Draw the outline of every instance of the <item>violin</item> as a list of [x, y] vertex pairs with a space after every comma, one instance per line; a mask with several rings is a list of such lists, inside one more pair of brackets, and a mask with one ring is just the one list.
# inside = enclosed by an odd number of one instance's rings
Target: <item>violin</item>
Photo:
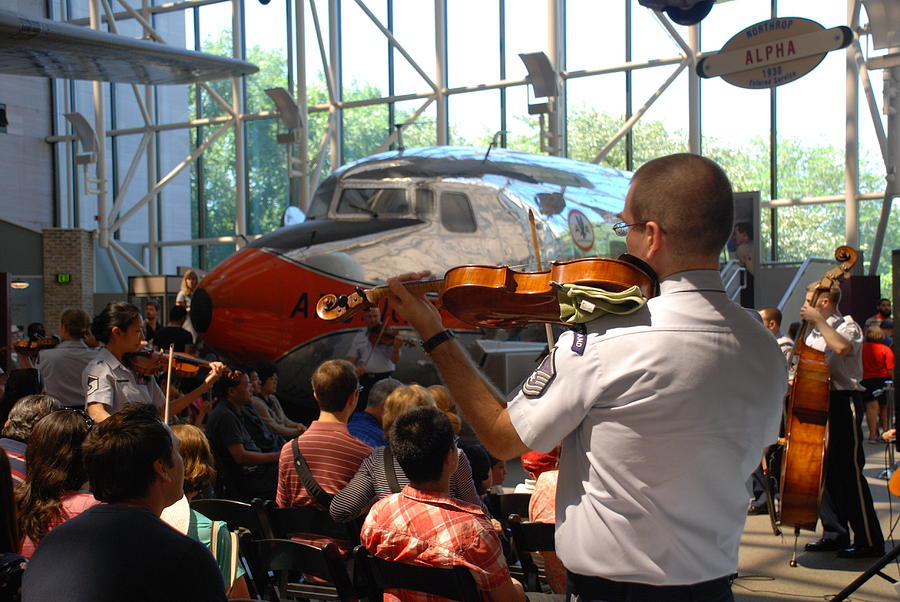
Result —
[[14, 351], [18, 354], [33, 358], [37, 357], [40, 351], [56, 347], [60, 343], [60, 339], [54, 336], [28, 341], [17, 341], [13, 343]]
[[371, 345], [381, 344], [388, 345], [393, 345], [395, 340], [399, 338], [402, 344], [408, 346], [413, 346], [418, 343], [414, 340], [405, 338], [395, 329], [391, 327], [387, 327], [382, 330], [383, 325], [375, 325], [368, 328], [368, 339]]
[[[532, 322], [557, 323], [561, 325], [559, 304], [555, 286], [569, 284], [598, 287], [611, 292], [620, 292], [637, 285], [646, 298], [656, 296], [658, 283], [654, 271], [640, 259], [624, 254], [619, 259], [601, 258], [586, 258], [551, 263], [550, 269], [530, 272], [513, 270], [508, 266], [467, 265], [451, 268], [441, 280], [403, 283], [412, 294], [439, 293], [441, 306], [459, 319], [472, 325], [499, 328], [518, 328]], [[349, 295], [326, 294], [319, 301], [316, 308], [318, 317], [324, 320], [346, 319], [358, 312], [374, 305], [390, 291], [386, 286], [367, 289], [358, 288]]]
[[[124, 357], [125, 363], [135, 372], [144, 376], [151, 376], [168, 370], [169, 354], [146, 347], [136, 352], [126, 353]], [[189, 378], [196, 377], [201, 368], [209, 367], [211, 362], [186, 354], [173, 352], [172, 373], [180, 377]], [[233, 381], [241, 375], [240, 371], [231, 370], [224, 375]]]

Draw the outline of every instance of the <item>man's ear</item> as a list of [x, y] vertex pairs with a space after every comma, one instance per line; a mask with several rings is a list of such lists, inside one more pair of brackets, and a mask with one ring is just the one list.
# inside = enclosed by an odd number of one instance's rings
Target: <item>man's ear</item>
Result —
[[162, 459], [158, 459], [153, 462], [153, 469], [160, 481], [167, 483], [171, 481], [171, 478], [169, 474], [169, 471], [171, 467], [165, 464]]
[[660, 253], [663, 247], [663, 232], [661, 227], [656, 221], [648, 221], [644, 226], [642, 235], [646, 237], [647, 241], [647, 258], [650, 259]]

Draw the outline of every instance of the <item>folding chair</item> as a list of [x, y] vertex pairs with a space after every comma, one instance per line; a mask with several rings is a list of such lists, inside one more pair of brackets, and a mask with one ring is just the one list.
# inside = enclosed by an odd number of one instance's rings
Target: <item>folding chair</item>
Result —
[[507, 522], [510, 515], [515, 514], [522, 516], [529, 516], [529, 503], [531, 498], [531, 494], [525, 493], [508, 493], [506, 494], [488, 494], [487, 501], [488, 508], [494, 518], [498, 520], [504, 528], [508, 527]]
[[268, 518], [264, 502], [257, 498], [248, 503], [222, 499], [199, 499], [191, 502], [191, 508], [214, 521], [221, 521], [227, 523], [229, 529], [239, 533], [241, 563], [245, 571], [249, 592], [254, 596], [261, 594], [261, 589], [255, 578], [254, 548], [248, 543], [257, 539], [267, 539], [275, 537]]
[[[336, 545], [330, 542], [323, 547], [282, 539], [263, 539], [253, 543], [255, 551], [256, 572], [266, 599], [275, 602], [287, 599], [340, 600], [349, 602], [358, 599], [352, 582]], [[322, 583], [311, 582], [310, 576], [323, 580]], [[305, 576], [305, 580], [300, 582], [301, 576]]]
[[355, 575], [357, 590], [366, 592], [370, 602], [382, 602], [385, 589], [403, 589], [424, 592], [462, 602], [476, 602], [480, 600], [479, 590], [469, 569], [460, 565], [445, 568], [424, 566], [384, 560], [370, 555], [364, 546], [360, 545], [353, 550]]
[[542, 581], [546, 584], [546, 577], [534, 562], [531, 552], [555, 552], [555, 525], [547, 523], [524, 522], [519, 515], [513, 514], [508, 517], [508, 522], [512, 540], [512, 544], [518, 557], [523, 573], [523, 581], [526, 591], [542, 592]]
[[348, 523], [338, 523], [331, 518], [328, 512], [312, 507], [301, 507], [279, 508], [269, 501], [266, 505], [275, 537], [288, 538], [295, 534], [302, 533], [324, 536], [330, 539], [347, 541], [354, 545], [358, 544], [361, 524], [358, 520]]

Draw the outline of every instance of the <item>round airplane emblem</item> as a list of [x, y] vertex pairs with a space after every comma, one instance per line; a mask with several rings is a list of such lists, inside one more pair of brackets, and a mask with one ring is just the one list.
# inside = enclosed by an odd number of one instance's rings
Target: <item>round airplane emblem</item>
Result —
[[569, 228], [573, 241], [578, 248], [584, 251], [588, 251], [592, 249], [594, 245], [594, 231], [591, 223], [585, 214], [578, 210], [571, 210], [568, 216], [568, 222]]

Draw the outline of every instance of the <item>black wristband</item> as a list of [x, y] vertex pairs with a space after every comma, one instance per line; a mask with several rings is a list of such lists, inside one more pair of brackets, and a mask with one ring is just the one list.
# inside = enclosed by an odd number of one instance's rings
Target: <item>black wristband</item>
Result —
[[428, 340], [422, 343], [422, 348], [425, 352], [430, 354], [436, 347], [448, 340], [456, 337], [451, 330], [444, 330], [429, 338]]

